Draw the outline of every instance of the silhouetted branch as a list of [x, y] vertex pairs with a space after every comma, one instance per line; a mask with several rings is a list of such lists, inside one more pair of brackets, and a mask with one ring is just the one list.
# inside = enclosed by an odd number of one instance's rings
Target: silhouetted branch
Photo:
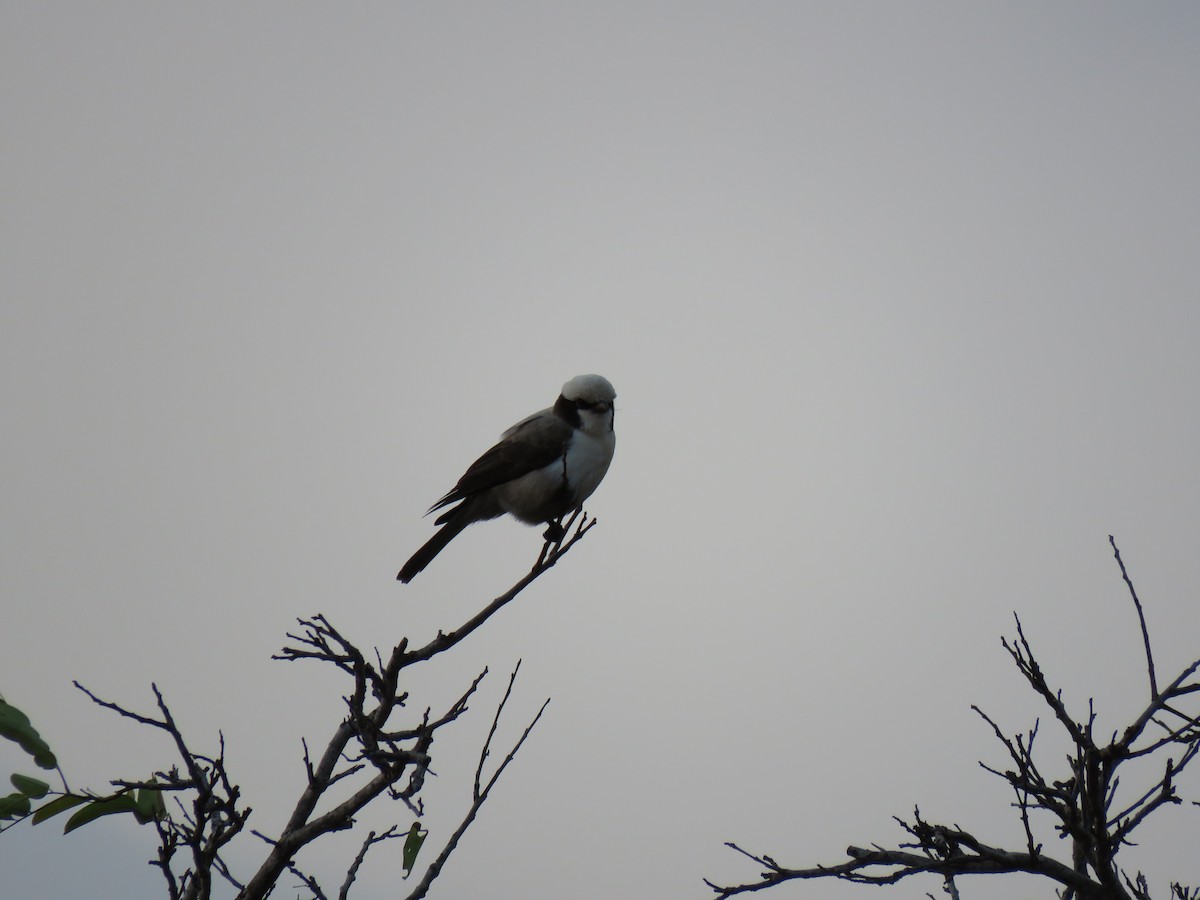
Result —
[[588, 517], [586, 513], [575, 511], [568, 520], [568, 526], [575, 521], [577, 514], [582, 516], [576, 529], [565, 542], [566, 528], [557, 541], [547, 540], [531, 571], [506, 592], [493, 600], [490, 604], [454, 631], [446, 633], [439, 632], [438, 636], [422, 647], [408, 652], [404, 657], [405, 666], [425, 660], [450, 649], [472, 633], [517, 596], [538, 578], [554, 566], [597, 523], [596, 519]]
[[1152, 700], [1158, 697], [1158, 692], [1156, 674], [1150, 639], [1142, 605], [1126, 569], [1113, 535], [1109, 535], [1108, 539], [1121, 573], [1123, 579], [1127, 587], [1136, 610], [1142, 634]]
[[[157, 719], [139, 714], [97, 696], [76, 681], [76, 687], [99, 705], [133, 721], [165, 731], [170, 735], [187, 773], [186, 779], [175, 770], [154, 772], [154, 781], [137, 782], [117, 780], [112, 783], [123, 793], [147, 787], [169, 792], [194, 792], [192, 803], [185, 805], [177, 795], [180, 818], [157, 821], [160, 843], [156, 859], [150, 862], [162, 871], [172, 900], [189, 900], [210, 896], [214, 872], [236, 887], [241, 887], [220, 857], [220, 852], [243, 828], [252, 810], [240, 807], [240, 789], [228, 777], [224, 760], [224, 738], [218, 734], [219, 749], [215, 758], [195, 753], [188, 746], [163, 696], [155, 684], [151, 685], [162, 719]], [[187, 848], [191, 856], [190, 865], [182, 875], [176, 877], [171, 868], [174, 855], [181, 846]]]
[[357, 874], [370, 848], [376, 844], [392, 839], [401, 838], [405, 836], [394, 824], [382, 833], [370, 831], [363, 841], [359, 851], [348, 870], [344, 881], [339, 890], [339, 900], [346, 900], [352, 885], [357, 878]]
[[[349, 680], [344, 715], [315, 759], [302, 738], [303, 786], [281, 832], [272, 836], [253, 831], [269, 848], [257, 871], [243, 884], [233, 876], [221, 858], [221, 850], [242, 830], [252, 810], [240, 805], [240, 790], [226, 772], [223, 737], [218, 735], [219, 752], [213, 757], [192, 752], [158, 688], [152, 684], [159, 717], [136, 713], [78, 686], [93, 702], [139, 724], [167, 732], [184, 768], [155, 773], [152, 781], [117, 781], [118, 795], [148, 789], [175, 796], [178, 811], [156, 822], [160, 844], [153, 864], [162, 871], [171, 900], [208, 900], [214, 872], [238, 889], [237, 900], [261, 900], [274, 890], [282, 873], [291, 872], [315, 900], [328, 898], [316, 878], [299, 868], [295, 857], [322, 835], [354, 828], [356, 815], [381, 796], [402, 802], [418, 819], [425, 810], [420, 794], [430, 769], [434, 736], [463, 716], [487, 672], [486, 667], [448, 708], [436, 714], [428, 707], [413, 722], [392, 723], [394, 715], [407, 709], [409, 695], [401, 686], [403, 671], [454, 648], [553, 566], [597, 523], [578, 509], [564, 523], [556, 522], [529, 573], [458, 627], [413, 650], [405, 637], [385, 656], [377, 647], [366, 653], [321, 614], [298, 620], [298, 627], [274, 659], [285, 661], [311, 661], [331, 667]], [[540, 719], [548, 699], [486, 783], [482, 775], [502, 713], [510, 698], [519, 668], [518, 662], [496, 711], [476, 768], [470, 810], [411, 896], [423, 897], [503, 773]], [[338, 891], [339, 900], [346, 899], [371, 846], [406, 834], [393, 825], [382, 833], [368, 832]], [[179, 861], [180, 849], [191, 856], [185, 864]]]
[[[1149, 702], [1121, 734], [1105, 745], [1094, 738], [1095, 708], [1089, 699], [1087, 717], [1078, 720], [1067, 708], [1060, 692], [1050, 686], [1016, 615], [1016, 637], [1001, 644], [1028, 685], [1046, 704], [1073, 744], [1065, 772], [1056, 779], [1046, 775], [1034, 756], [1038, 722], [1024, 734], [1009, 735], [979, 707], [972, 706], [1007, 752], [1008, 767], [979, 766], [1003, 780], [1012, 788], [1025, 839], [1024, 850], [1014, 851], [988, 845], [963, 828], [927, 822], [916, 809], [912, 823], [896, 820], [912, 840], [889, 849], [876, 845], [871, 849], [848, 847], [846, 861], [832, 866], [793, 868], [780, 865], [771, 856], [753, 854], [732, 843], [726, 845], [756, 862], [762, 869], [759, 880], [729, 887], [705, 882], [721, 898], [767, 889], [785, 881], [828, 878], [875, 885], [892, 884], [919, 874], [941, 877], [947, 893], [957, 898], [954, 878], [963, 875], [1023, 873], [1055, 881], [1062, 900], [1150, 900], [1149, 884], [1142, 873], [1125, 873], [1115, 860], [1119, 850], [1151, 815], [1164, 806], [1182, 803], [1176, 788], [1180, 774], [1200, 753], [1200, 707], [1191, 710], [1185, 702], [1200, 690], [1194, 676], [1200, 668], [1200, 659], [1185, 668], [1161, 691], [1142, 607], [1113, 539], [1109, 538], [1139, 617], [1151, 687]], [[1059, 836], [1068, 840], [1070, 862], [1050, 857], [1036, 838], [1031, 810], [1050, 812]], [[1129, 768], [1142, 760], [1156, 768], [1152, 784], [1129, 799], [1119, 776], [1123, 772], [1131, 784], [1146, 783], [1145, 767]], [[1200, 900], [1200, 889], [1171, 884], [1172, 900]], [[1163, 732], [1149, 740], [1141, 740], [1151, 721]], [[1171, 725], [1158, 717], [1169, 716]]]
[[482, 772], [501, 716], [511, 694], [521, 664], [519, 660], [512, 673], [505, 693], [498, 705], [493, 721], [481, 752], [476, 770], [473, 791], [473, 801], [464, 818], [438, 856], [428, 867], [423, 877], [405, 900], [416, 900], [425, 897], [434, 880], [439, 876], [449, 856], [456, 848], [461, 838], [472, 823], [502, 773], [513, 760], [536, 725], [550, 702], [549, 697], [542, 705], [528, 726], [486, 783], [482, 785]]

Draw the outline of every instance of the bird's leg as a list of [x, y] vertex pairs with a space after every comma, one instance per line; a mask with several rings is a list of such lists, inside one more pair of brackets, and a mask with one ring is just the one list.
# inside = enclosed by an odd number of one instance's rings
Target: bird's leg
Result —
[[562, 523], [562, 518], [561, 516], [548, 523], [548, 526], [543, 536], [545, 540], [548, 544], [556, 544], [561, 542], [566, 532]]
[[564, 535], [571, 530], [577, 519], [583, 512], [583, 506], [578, 506], [572, 511], [570, 515], [563, 524]]
[[[568, 517], [559, 517], [548, 523], [544, 536], [545, 542], [531, 572], [554, 565], [558, 557], [596, 523], [595, 518], [589, 520], [581, 505], [575, 508]], [[564, 547], [564, 540], [574, 527], [577, 520], [581, 520], [578, 527]]]
[[543, 535], [544, 545], [534, 566], [535, 570], [542, 566], [549, 557], [557, 554], [557, 548], [561, 543], [566, 532], [562, 524], [562, 516], [547, 523], [547, 528]]

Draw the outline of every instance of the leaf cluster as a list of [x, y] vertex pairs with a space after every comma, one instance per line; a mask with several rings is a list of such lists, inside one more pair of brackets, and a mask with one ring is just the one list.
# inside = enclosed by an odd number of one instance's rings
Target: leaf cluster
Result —
[[[47, 781], [19, 773], [12, 773], [9, 779], [16, 791], [0, 798], [0, 821], [8, 820], [2, 831], [28, 818], [32, 825], [36, 825], [71, 809], [77, 809], [64, 825], [64, 835], [104, 816], [126, 813], [131, 814], [141, 825], [159, 821], [166, 815], [162, 792], [153, 780], [135, 787], [123, 787], [113, 793], [98, 795], [90, 792], [74, 793], [69, 789], [58, 765], [56, 756], [23, 711], [0, 698], [0, 736], [14, 743], [31, 756], [38, 767], [58, 771], [63, 783], [62, 791], [53, 790]], [[48, 797], [53, 798], [33, 810], [33, 801]]]

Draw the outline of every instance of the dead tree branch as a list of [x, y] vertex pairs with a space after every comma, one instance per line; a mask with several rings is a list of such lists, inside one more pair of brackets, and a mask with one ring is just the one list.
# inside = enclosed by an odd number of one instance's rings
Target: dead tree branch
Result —
[[1152, 700], [1158, 696], [1157, 680], [1150, 639], [1142, 605], [1136, 591], [1132, 581], [1129, 576], [1113, 535], [1109, 535], [1108, 539], [1123, 579], [1128, 589], [1138, 617], [1142, 635], [1147, 665], [1150, 690]]
[[519, 660], [511, 675], [507, 689], [499, 704], [486, 740], [481, 752], [475, 775], [472, 804], [459, 826], [436, 858], [427, 868], [424, 876], [405, 900], [419, 900], [426, 896], [431, 885], [440, 874], [446, 862], [473, 821], [506, 767], [511, 763], [540, 719], [551, 700], [545, 700], [537, 713], [486, 783], [481, 785], [484, 765], [490, 754], [490, 747], [502, 714], [511, 694], [521, 664]]
[[[151, 863], [162, 871], [172, 900], [192, 900], [210, 897], [214, 872], [240, 889], [220, 855], [221, 851], [243, 828], [252, 810], [240, 805], [240, 788], [231, 781], [225, 766], [223, 736], [218, 736], [219, 751], [213, 758], [191, 751], [157, 686], [151, 685], [161, 717], [157, 719], [139, 714], [97, 696], [76, 681], [74, 685], [96, 703], [138, 723], [165, 731], [171, 736], [186, 773], [182, 776], [176, 768], [155, 772], [153, 782], [113, 781], [122, 793], [151, 786], [162, 791], [175, 792], [180, 814], [178, 818], [163, 818], [156, 823], [160, 841], [156, 857]], [[173, 872], [174, 854], [182, 847], [190, 853], [190, 864], [180, 876]], [[177, 795], [194, 793], [190, 805]]]
[[[1024, 873], [1054, 881], [1062, 900], [1151, 900], [1148, 881], [1141, 872], [1127, 873], [1116, 860], [1120, 848], [1130, 844], [1134, 832], [1161, 807], [1183, 803], [1177, 791], [1179, 777], [1200, 752], [1200, 704], [1193, 698], [1200, 690], [1200, 659], [1185, 667], [1166, 687], [1160, 689], [1144, 611], [1112, 536], [1109, 540], [1139, 619], [1151, 694], [1143, 710], [1107, 743], [1095, 737], [1096, 712], [1090, 700], [1086, 717], [1070, 712], [1059, 691], [1051, 687], [1017, 617], [1015, 638], [1000, 641], [1026, 683], [1048, 707], [1072, 744], [1065, 770], [1052, 775], [1035, 753], [1038, 723], [1023, 734], [1009, 735], [979, 707], [973, 707], [1005, 750], [1009, 762], [1004, 766], [979, 765], [1011, 786], [1026, 845], [1019, 851], [988, 845], [960, 827], [929, 822], [915, 809], [912, 822], [896, 819], [910, 839], [890, 849], [849, 847], [846, 861], [835, 865], [798, 868], [783, 866], [770, 856], [753, 854], [732, 843], [726, 845], [751, 859], [762, 869], [758, 880], [736, 885], [707, 884], [720, 899], [760, 891], [788, 881], [831, 878], [862, 884], [893, 884], [913, 876], [931, 875], [943, 880], [952, 897], [957, 895], [956, 877]], [[1054, 832], [1070, 847], [1069, 860], [1049, 856], [1035, 834], [1031, 810], [1049, 813]], [[1170, 884], [1172, 900], [1196, 900], [1200, 888]], [[1158, 731], [1148, 736], [1146, 727], [1153, 723]]]
[[[303, 785], [285, 825], [275, 836], [252, 832], [267, 844], [267, 854], [256, 871], [242, 884], [220, 858], [222, 849], [243, 830], [251, 814], [226, 769], [222, 736], [216, 756], [204, 756], [191, 750], [158, 688], [152, 685], [159, 716], [142, 715], [99, 697], [77, 684], [95, 703], [141, 725], [161, 730], [170, 735], [183, 768], [154, 773], [153, 780], [114, 782], [120, 793], [151, 787], [176, 797], [178, 811], [155, 822], [160, 843], [153, 864], [162, 871], [171, 900], [209, 900], [214, 873], [236, 887], [238, 900], [261, 900], [271, 894], [283, 874], [291, 872], [314, 899], [325, 900], [328, 896], [316, 878], [297, 867], [296, 856], [323, 835], [355, 828], [357, 814], [382, 796], [401, 802], [418, 819], [424, 811], [420, 794], [430, 771], [435, 736], [463, 716], [487, 673], [486, 667], [453, 703], [436, 715], [428, 708], [415, 720], [393, 724], [393, 717], [408, 709], [409, 695], [401, 686], [403, 671], [453, 649], [558, 562], [597, 522], [579, 509], [549, 535], [529, 573], [460, 626], [414, 649], [404, 637], [384, 656], [378, 649], [366, 654], [321, 613], [304, 619], [275, 658], [284, 661], [313, 661], [333, 668], [349, 681], [344, 714], [315, 760], [302, 739]], [[548, 699], [485, 783], [482, 772], [521, 663], [517, 663], [497, 709], [474, 775], [473, 798], [469, 811], [410, 896], [423, 898], [504, 771], [511, 763], [547, 707]], [[394, 825], [383, 832], [368, 832], [336, 895], [345, 900], [371, 847], [409, 832]]]

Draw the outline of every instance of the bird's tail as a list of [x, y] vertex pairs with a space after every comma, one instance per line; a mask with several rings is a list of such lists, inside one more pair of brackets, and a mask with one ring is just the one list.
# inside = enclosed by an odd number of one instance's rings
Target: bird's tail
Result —
[[397, 579], [404, 583], [408, 583], [419, 573], [424, 570], [435, 557], [472, 521], [464, 516], [456, 516], [445, 523], [404, 565], [398, 574]]

